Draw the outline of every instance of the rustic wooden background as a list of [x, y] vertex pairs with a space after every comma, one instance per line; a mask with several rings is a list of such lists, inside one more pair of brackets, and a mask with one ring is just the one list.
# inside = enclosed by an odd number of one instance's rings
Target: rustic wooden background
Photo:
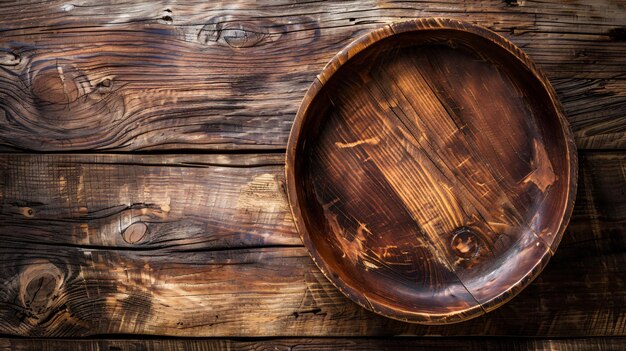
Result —
[[[66, 1], [0, 2], [0, 280], [0, 349], [48, 350], [237, 349], [430, 349], [434, 347], [488, 349], [624, 349], [626, 331], [626, 0], [494, 1], [227, 1]], [[572, 221], [554, 258], [536, 281], [511, 302], [487, 315], [468, 322], [446, 326], [425, 326], [401, 323], [367, 312], [344, 297], [314, 266], [294, 228], [284, 193], [284, 151], [293, 117], [311, 81], [333, 55], [355, 38], [389, 22], [424, 16], [447, 16], [487, 26], [522, 47], [547, 74], [564, 106], [577, 140], [580, 159], [579, 189]], [[393, 335], [437, 336], [441, 338], [379, 339]], [[200, 340], [168, 338], [172, 337], [219, 337]], [[469, 341], [450, 337], [471, 336]]]

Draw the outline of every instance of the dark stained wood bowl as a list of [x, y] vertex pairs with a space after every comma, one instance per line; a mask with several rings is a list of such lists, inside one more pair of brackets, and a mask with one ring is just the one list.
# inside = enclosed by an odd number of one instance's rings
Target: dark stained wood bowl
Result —
[[549, 82], [521, 50], [502, 37], [482, 27], [451, 19], [422, 19], [385, 26], [353, 42], [330, 61], [309, 89], [297, 114], [288, 144], [286, 173], [289, 201], [298, 231], [318, 267], [345, 295], [369, 310], [399, 320], [429, 324], [445, 324], [466, 320], [493, 310], [515, 296], [540, 273], [556, 249], [571, 215], [576, 188], [577, 160], [572, 135], [554, 91]]

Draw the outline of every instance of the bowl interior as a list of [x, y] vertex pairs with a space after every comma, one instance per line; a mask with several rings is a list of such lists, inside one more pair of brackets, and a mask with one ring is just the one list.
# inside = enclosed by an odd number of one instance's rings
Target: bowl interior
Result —
[[367, 308], [394, 318], [427, 323], [448, 323], [480, 315], [516, 294], [546, 263], [559, 241], [570, 191], [570, 157], [567, 134], [552, 97], [542, 82], [523, 61], [494, 41], [472, 32], [450, 29], [400, 33], [383, 39], [364, 49], [338, 68], [323, 85], [318, 83], [310, 103], [299, 114], [303, 121], [296, 143], [293, 169], [296, 188], [295, 200], [305, 228], [301, 233], [316, 262], [333, 283], [354, 300]]

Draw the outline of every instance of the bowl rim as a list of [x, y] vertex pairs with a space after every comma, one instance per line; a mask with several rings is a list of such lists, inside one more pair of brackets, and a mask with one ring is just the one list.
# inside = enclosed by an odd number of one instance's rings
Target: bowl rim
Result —
[[[389, 318], [406, 322], [433, 325], [449, 324], [473, 319], [497, 308], [509, 301], [530, 284], [541, 272], [553, 255], [561, 240], [572, 214], [577, 191], [578, 163], [575, 141], [568, 121], [554, 89], [545, 75], [523, 51], [504, 37], [482, 26], [461, 20], [441, 17], [426, 17], [391, 23], [360, 36], [336, 54], [325, 66], [315, 79], [307, 91], [296, 114], [288, 139], [285, 164], [286, 190], [289, 205], [296, 228], [310, 256], [326, 278], [348, 298], [364, 308]], [[556, 113], [564, 140], [569, 174], [566, 187], [567, 195], [559, 225], [553, 240], [550, 244], [544, 242], [548, 249], [529, 271], [518, 281], [487, 301], [467, 308], [439, 314], [425, 312], [401, 310], [367, 299], [363, 292], [346, 285], [339, 277], [335, 278], [310, 239], [299, 204], [294, 167], [296, 163], [298, 142], [301, 136], [309, 108], [317, 95], [321, 92], [325, 85], [340, 68], [361, 52], [389, 37], [403, 33], [448, 30], [465, 32], [488, 39], [492, 44], [500, 46], [527, 68], [547, 93], [553, 109]]]

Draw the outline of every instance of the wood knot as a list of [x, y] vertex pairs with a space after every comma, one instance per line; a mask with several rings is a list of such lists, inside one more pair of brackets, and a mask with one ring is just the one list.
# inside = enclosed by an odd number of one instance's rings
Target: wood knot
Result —
[[51, 263], [45, 260], [38, 260], [29, 264], [20, 275], [20, 300], [23, 306], [30, 310], [33, 314], [42, 314], [46, 312], [59, 296], [61, 287], [64, 281], [64, 275], [58, 267]]
[[111, 90], [113, 84], [111, 79], [110, 78], [106, 78], [104, 79], [96, 85], [98, 89], [103, 90]]
[[39, 71], [32, 81], [32, 93], [39, 100], [53, 104], [62, 105], [67, 105], [77, 100], [80, 95], [79, 87], [71, 73], [66, 67], [60, 65], [46, 67]]
[[236, 21], [230, 20], [226, 17], [215, 17], [208, 22], [201, 30], [198, 36], [199, 41], [205, 44], [212, 42], [229, 46], [233, 48], [245, 48], [262, 45], [269, 34], [267, 30], [249, 21]]
[[204, 44], [216, 44], [236, 49], [258, 47], [269, 44], [292, 48], [294, 41], [303, 46], [316, 41], [321, 36], [318, 20], [305, 16], [288, 16], [280, 17], [280, 22], [253, 15], [247, 16], [243, 13], [226, 14], [213, 17], [202, 27], [198, 34], [198, 41]]
[[19, 65], [21, 61], [21, 57], [17, 54], [13, 52], [7, 51], [0, 51], [0, 65], [5, 66], [15, 66]]
[[[104, 77], [90, 89], [90, 93], [86, 95], [91, 103], [96, 103], [101, 100], [105, 99], [111, 92], [113, 92], [116, 87], [115, 86], [112, 78], [108, 77]], [[86, 100], [87, 103], [87, 99]]]
[[33, 209], [30, 207], [20, 207], [19, 210], [20, 213], [24, 216], [28, 218], [30, 218], [34, 217], [35, 213]]
[[[16, 124], [23, 125], [25, 129], [30, 125], [36, 125], [40, 135], [46, 134], [46, 138], [34, 138], [30, 141], [43, 148], [41, 142], [48, 143], [54, 150], [58, 147], [65, 148], [69, 145], [77, 147], [89, 147], [80, 143], [91, 145], [92, 141], [100, 138], [112, 129], [111, 123], [122, 121], [125, 114], [125, 102], [121, 90], [123, 85], [113, 80], [113, 76], [90, 76], [80, 69], [78, 65], [73, 62], [53, 57], [42, 57], [29, 61], [28, 73], [20, 76], [25, 89], [30, 90], [30, 100], [25, 96], [21, 103], [33, 106], [28, 113], [18, 114], [14, 116]], [[16, 103], [9, 109], [20, 110]]]
[[[94, 104], [94, 110], [103, 108], [97, 104], [109, 96], [115, 90], [113, 78], [109, 76], [101, 77], [91, 80], [83, 73], [68, 62], [44, 66], [35, 73], [31, 80], [31, 91], [39, 107], [44, 109], [46, 113], [54, 112], [59, 113], [59, 112], [68, 113], [68, 109], [74, 114], [87, 108]], [[75, 109], [79, 104], [81, 108]]]
[[471, 228], [467, 227], [463, 227], [455, 229], [451, 242], [451, 248], [455, 255], [461, 258], [466, 259], [470, 259], [476, 256], [479, 250], [480, 242], [477, 236]]
[[141, 241], [145, 237], [148, 232], [148, 226], [143, 222], [135, 222], [130, 225], [123, 231], [122, 236], [125, 241], [130, 244], [135, 244]]

